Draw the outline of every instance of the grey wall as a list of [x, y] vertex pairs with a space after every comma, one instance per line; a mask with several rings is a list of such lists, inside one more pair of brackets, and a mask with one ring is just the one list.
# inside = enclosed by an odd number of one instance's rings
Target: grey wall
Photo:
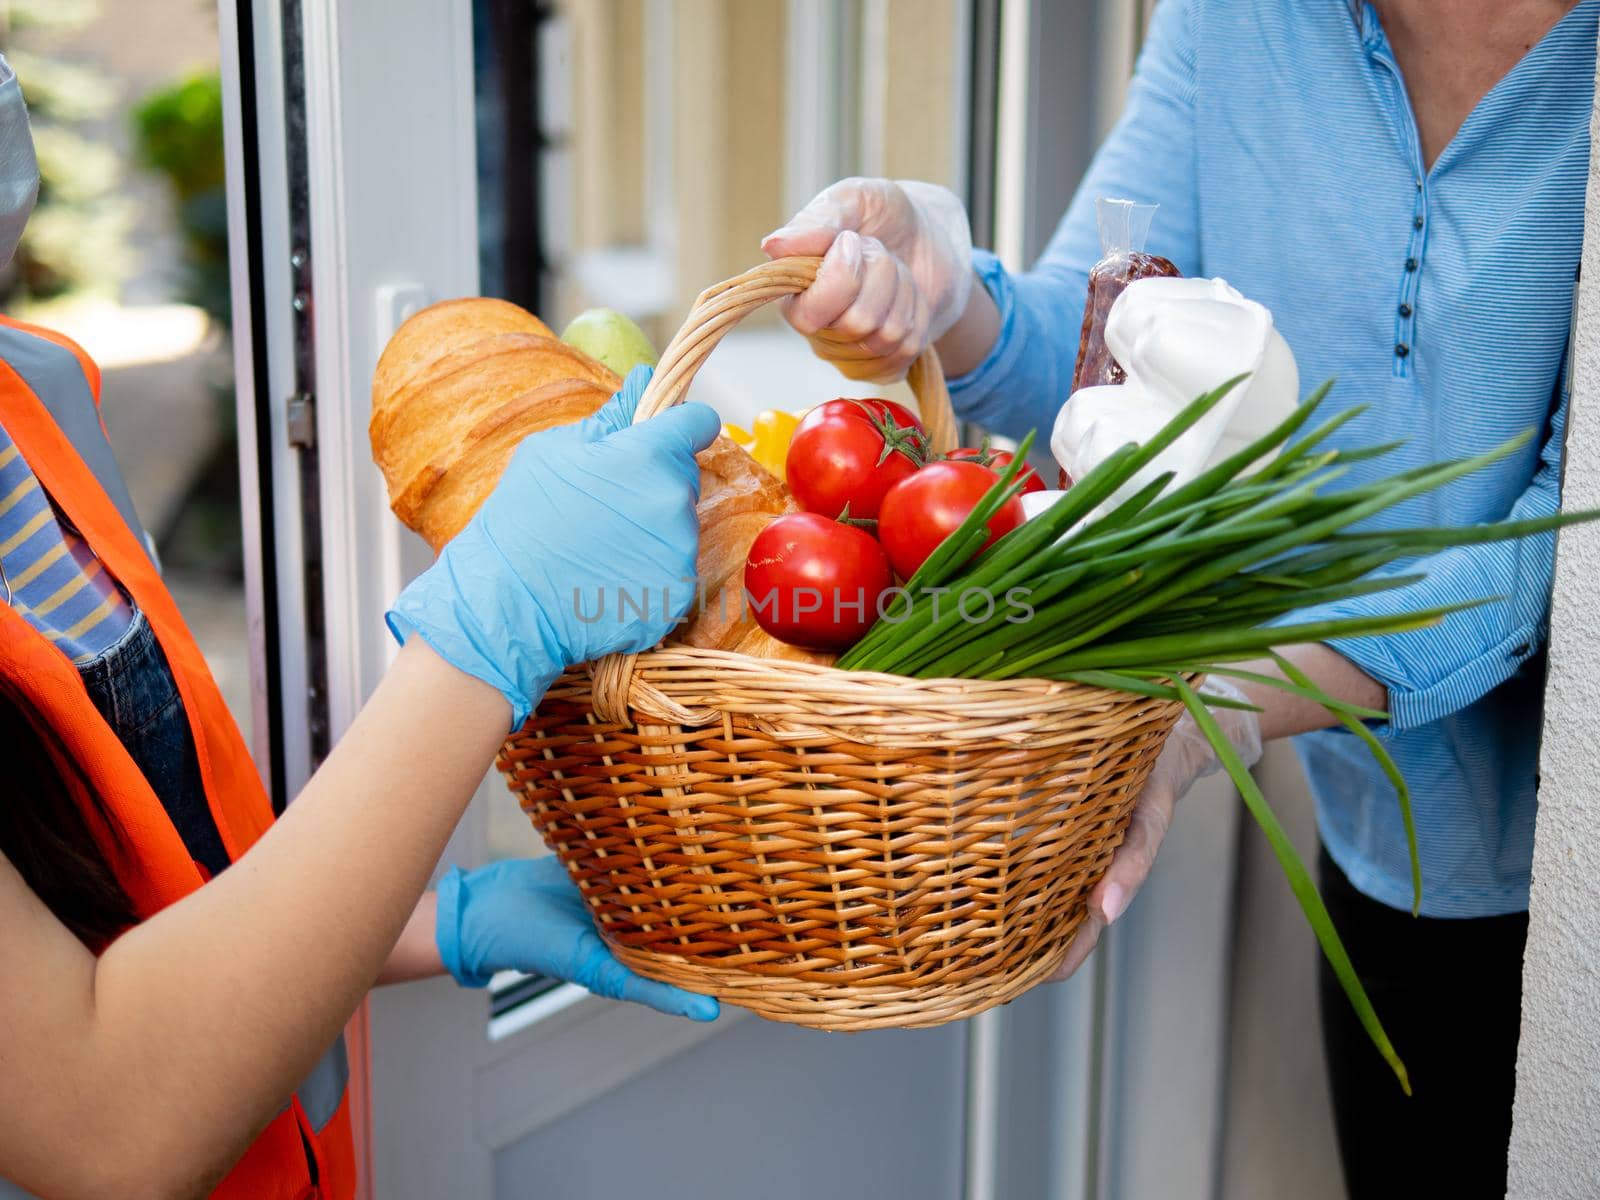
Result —
[[[1600, 1195], [1600, 806], [1595, 795], [1596, 714], [1600, 712], [1600, 529], [1590, 526], [1561, 534], [1557, 561], [1529, 932], [1525, 961], [1523, 1015], [1508, 1194], [1518, 1200], [1559, 1200]], [[1600, 381], [1600, 176], [1591, 162], [1563, 499], [1565, 508], [1600, 507], [1600, 408], [1591, 397]]]
[[[1240, 823], [1239, 873], [1237, 883], [1225, 1132], [1218, 1200], [1345, 1200], [1321, 1045], [1316, 985], [1319, 949], [1272, 853], [1255, 823], [1245, 816]], [[1303, 858], [1310, 862], [1317, 845], [1312, 801], [1294, 750], [1285, 742], [1272, 743], [1254, 774]]]
[[628, 1197], [673, 1200], [877, 1200], [884, 1197], [956, 1200], [962, 1181], [964, 1024], [923, 1031], [829, 1034], [751, 1019], [540, 1130], [496, 1156], [494, 1195], [505, 1200], [611, 1200]]
[[1104, 1083], [1099, 1098], [1099, 1200], [1199, 1200], [1212, 1195], [1224, 1122], [1222, 1101], [1229, 1015], [1229, 963], [1236, 852], [1243, 804], [1223, 774], [1200, 781], [1178, 804], [1154, 871], [1095, 953], [1105, 957], [1106, 995], [1100, 1033]]

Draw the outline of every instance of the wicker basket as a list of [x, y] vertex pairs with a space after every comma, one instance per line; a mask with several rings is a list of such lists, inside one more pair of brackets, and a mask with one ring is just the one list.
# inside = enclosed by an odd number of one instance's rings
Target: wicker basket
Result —
[[[565, 674], [499, 756], [499, 766], [538, 830], [577, 881], [617, 957], [639, 973], [711, 995], [777, 1020], [834, 1030], [930, 1026], [975, 1014], [1018, 995], [1054, 971], [1085, 914], [1085, 898], [1121, 841], [1132, 803], [1179, 711], [1175, 703], [1050, 681], [918, 680], [668, 645], [635, 657], [617, 657]], [[681, 401], [694, 373], [729, 327], [758, 306], [809, 285], [817, 259], [768, 263], [704, 293], [664, 354], [637, 419]], [[936, 444], [951, 445], [955, 426], [936, 359], [930, 352], [913, 369], [911, 381]]]

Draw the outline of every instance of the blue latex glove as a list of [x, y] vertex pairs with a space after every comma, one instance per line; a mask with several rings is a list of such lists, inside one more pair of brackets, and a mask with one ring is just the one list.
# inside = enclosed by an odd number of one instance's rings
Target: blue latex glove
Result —
[[593, 416], [578, 424], [533, 434], [520, 444], [498, 485], [466, 527], [445, 546], [437, 561], [402, 592], [386, 619], [397, 641], [417, 634], [453, 666], [496, 687], [512, 705], [512, 730], [520, 727], [551, 682], [567, 667], [615, 652], [640, 652], [656, 644], [689, 609], [694, 595], [699, 473], [693, 455], [713, 442], [721, 426], [716, 413], [702, 404], [684, 404], [637, 425], [630, 424], [651, 372], [643, 366], [631, 371], [620, 392]]
[[483, 987], [496, 971], [509, 969], [542, 974], [576, 983], [600, 996], [643, 1004], [662, 1012], [702, 1021], [716, 1020], [720, 1010], [718, 1000], [640, 977], [618, 962], [596, 931], [588, 907], [558, 859], [548, 858], [499, 861], [469, 873], [453, 866], [438, 885], [436, 941], [445, 968], [462, 986]]

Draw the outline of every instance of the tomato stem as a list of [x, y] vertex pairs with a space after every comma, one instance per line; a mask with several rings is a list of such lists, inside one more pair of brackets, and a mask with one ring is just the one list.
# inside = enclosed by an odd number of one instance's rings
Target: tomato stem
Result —
[[[997, 452], [991, 448], [991, 440], [989, 436], [985, 435], [976, 451], [964, 456], [967, 461], [971, 461], [987, 468], [993, 469], [997, 458]], [[961, 452], [958, 448], [944, 455], [945, 460], [955, 460]]]
[[850, 515], [849, 506], [847, 502], [844, 508], [835, 520], [839, 523], [849, 525], [865, 529], [875, 534], [878, 526], [877, 518], [857, 518]]
[[884, 446], [877, 464], [882, 465], [892, 453], [898, 452], [904, 455], [919, 469], [930, 461], [930, 453], [920, 430], [913, 427], [903, 427], [897, 424], [889, 413], [876, 410], [869, 406], [856, 401], [865, 412], [873, 425], [883, 438]]

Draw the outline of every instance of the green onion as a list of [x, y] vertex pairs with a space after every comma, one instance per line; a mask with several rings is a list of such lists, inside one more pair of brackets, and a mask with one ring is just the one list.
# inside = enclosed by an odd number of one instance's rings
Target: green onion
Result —
[[[1412, 916], [1419, 916], [1422, 897], [1422, 881], [1415, 825], [1410, 800], [1409, 787], [1392, 758], [1373, 733], [1362, 722], [1362, 718], [1387, 720], [1387, 714], [1365, 713], [1355, 707], [1338, 702], [1324, 693], [1314, 697], [1348, 729], [1366, 744], [1370, 752], [1394, 787], [1406, 834], [1413, 888]], [[1306, 674], [1275, 650], [1272, 657], [1286, 677], [1294, 684], [1319, 691]]]
[[[1018, 491], [1031, 433], [992, 489], [919, 569], [879, 622], [837, 662], [841, 668], [890, 672], [921, 678], [1049, 678], [1185, 704], [1270, 842], [1327, 957], [1369, 1035], [1408, 1091], [1405, 1070], [1383, 1030], [1306, 872], [1255, 784], [1205, 706], [1254, 708], [1252, 704], [1198, 695], [1185, 678], [1212, 672], [1318, 702], [1367, 747], [1395, 788], [1411, 857], [1414, 913], [1420, 911], [1422, 884], [1409, 792], [1398, 768], [1365, 722], [1385, 720], [1387, 714], [1339, 701], [1278, 653], [1283, 645], [1397, 633], [1426, 627], [1493, 598], [1430, 609], [1292, 623], [1296, 610], [1416, 584], [1421, 574], [1382, 570], [1443, 548], [1538, 535], [1600, 515], [1589, 511], [1469, 526], [1371, 530], [1352, 527], [1501, 459], [1527, 443], [1530, 433], [1470, 458], [1410, 468], [1356, 487], [1331, 488], [1351, 465], [1390, 454], [1400, 443], [1349, 449], [1326, 444], [1363, 410], [1353, 407], [1307, 428], [1332, 384], [1324, 384], [1274, 429], [1175, 489], [1170, 474], [1158, 475], [1113, 504], [1113, 498], [1236, 386], [1241, 376], [1195, 399], [1146, 443], [1122, 446], [1075, 484], [1057, 504], [983, 551], [989, 519]], [[996, 603], [979, 619], [968, 619], [956, 602], [971, 588], [986, 591]], [[1032, 617], [1022, 622], [1008, 602], [1013, 588], [1024, 588]], [[1275, 660], [1279, 675], [1235, 664]]]
[[1219, 760], [1267, 839], [1327, 959], [1370, 1039], [1394, 1072], [1405, 1095], [1412, 1095], [1407, 1071], [1389, 1039], [1359, 979], [1313, 881], [1256, 782], [1196, 692], [1180, 678], [1173, 682], [1191, 716], [1218, 754]]

